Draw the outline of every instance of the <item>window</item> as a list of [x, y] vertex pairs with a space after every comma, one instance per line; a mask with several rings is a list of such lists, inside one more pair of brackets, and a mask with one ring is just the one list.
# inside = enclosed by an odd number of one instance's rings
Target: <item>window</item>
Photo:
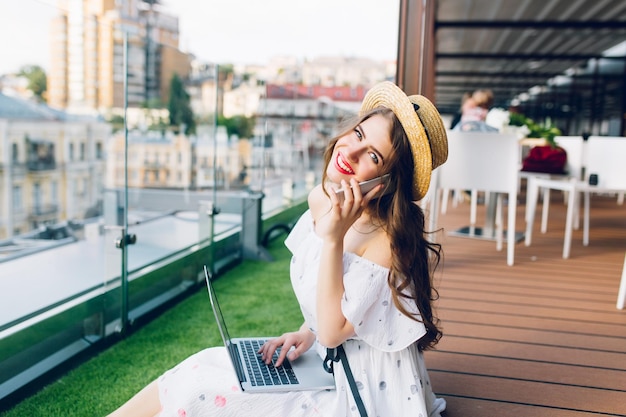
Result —
[[80, 160], [83, 161], [84, 161], [86, 156], [85, 153], [86, 153], [85, 150], [86, 150], [85, 143], [80, 143]]
[[68, 193], [70, 196], [74, 196], [75, 195], [76, 183], [74, 179], [74, 181], [68, 180], [67, 185], [68, 189]]
[[33, 206], [36, 212], [40, 210], [42, 202], [41, 201], [41, 187], [40, 183], [36, 182], [33, 185], [33, 196], [32, 194], [33, 202]]
[[74, 145], [75, 144], [71, 143], [69, 145], [69, 155], [68, 157], [69, 161], [73, 161], [74, 159]]
[[12, 159], [11, 159], [13, 163], [17, 163], [19, 160], [19, 149], [17, 144], [13, 142], [12, 147]]
[[13, 188], [13, 211], [16, 212], [21, 211], [23, 203], [22, 202], [22, 189], [20, 186], [16, 185]]
[[52, 203], [55, 204], [57, 203], [58, 199], [58, 185], [57, 181], [52, 181], [51, 184], [51, 194], [50, 198]]

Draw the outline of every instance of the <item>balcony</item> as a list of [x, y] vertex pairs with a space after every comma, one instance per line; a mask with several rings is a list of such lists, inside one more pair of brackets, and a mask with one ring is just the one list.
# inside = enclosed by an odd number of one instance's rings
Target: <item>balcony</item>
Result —
[[30, 171], [35, 172], [48, 171], [55, 170], [57, 166], [55, 160], [52, 158], [46, 158], [44, 159], [29, 160], [26, 164], [26, 168]]
[[29, 220], [38, 220], [42, 218], [47, 218], [58, 213], [59, 209], [59, 204], [42, 204], [44, 205], [39, 205], [32, 207], [29, 211]]

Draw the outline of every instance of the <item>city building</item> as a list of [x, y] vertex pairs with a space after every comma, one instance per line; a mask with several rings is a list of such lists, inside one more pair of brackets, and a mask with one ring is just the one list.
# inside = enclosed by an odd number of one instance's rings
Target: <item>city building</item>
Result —
[[32, 98], [34, 95], [32, 91], [28, 89], [28, 79], [24, 76], [17, 75], [13, 74], [5, 74], [0, 76], [0, 92], [8, 96], [17, 96], [25, 98]]
[[325, 57], [320, 57], [303, 63], [301, 71], [301, 83], [307, 85], [321, 85], [327, 87], [351, 86], [353, 87], [361, 85], [370, 86], [381, 80], [392, 80], [395, 76], [395, 64], [389, 62], [356, 57], [329, 56]]
[[65, 221], [85, 219], [99, 214], [102, 195], [105, 164], [104, 148], [111, 127], [100, 119], [89, 116], [74, 116], [31, 101], [0, 94], [0, 239], [6, 239], [48, 225], [52, 225]]
[[107, 144], [106, 181], [106, 189], [122, 189], [125, 185], [125, 166], [124, 153], [127, 148], [128, 187], [136, 189], [200, 190], [212, 188], [216, 186], [221, 189], [227, 189], [233, 186], [243, 185], [247, 179], [246, 169], [251, 163], [251, 148], [250, 141], [228, 136], [225, 127], [220, 126], [214, 131], [213, 126], [200, 125], [196, 136], [187, 136], [180, 134], [153, 132], [129, 132], [127, 147], [123, 132], [115, 134]]
[[170, 81], [175, 72], [184, 80], [190, 72], [190, 57], [179, 50], [179, 37], [178, 18], [161, 12], [157, 6], [138, 0], [59, 0], [59, 8], [62, 12], [53, 22], [51, 28], [51, 60], [48, 78], [48, 103], [53, 107], [81, 113], [119, 114], [124, 105], [124, 78], [125, 34], [127, 34], [127, 86], [129, 107], [160, 107], [167, 103]]
[[191, 62], [191, 72], [188, 79], [185, 84], [186, 91], [189, 95], [191, 108], [195, 116], [202, 123], [213, 123], [215, 116], [223, 114], [223, 92], [232, 89], [233, 73], [220, 70], [219, 65], [212, 63], [208, 63], [197, 60]]
[[[226, 189], [248, 185], [251, 180], [249, 173], [249, 168], [252, 163], [253, 148], [251, 140], [239, 138], [235, 135], [229, 136], [224, 126], [218, 126], [217, 130], [213, 133], [213, 126], [204, 126], [199, 128], [193, 143], [194, 159], [194, 167], [192, 171], [194, 187], [198, 189], [210, 189], [216, 186], [221, 189]], [[215, 135], [216, 141], [212, 140]]]
[[163, 136], [160, 132], [128, 133], [128, 147], [126, 149], [124, 132], [119, 132], [113, 136], [107, 145], [106, 187], [110, 189], [115, 188], [123, 188], [125, 184], [125, 163], [124, 152], [128, 148], [128, 188], [186, 188], [190, 186], [191, 146], [190, 139], [183, 135], [175, 135], [169, 132]]
[[258, 115], [262, 112], [261, 105], [261, 98], [265, 93], [265, 85], [255, 79], [241, 84], [237, 87], [229, 91], [224, 91], [223, 96], [223, 116], [228, 118], [236, 116], [254, 117]]
[[291, 56], [273, 56], [265, 67], [260, 67], [252, 65], [246, 66], [245, 71], [249, 73], [255, 73], [259, 79], [264, 79], [267, 83], [282, 84], [320, 85], [327, 87], [352, 86], [353, 87], [361, 85], [368, 86], [385, 79], [391, 80], [395, 77], [396, 67], [395, 61], [381, 61], [358, 57], [336, 56], [327, 56], [304, 60]]

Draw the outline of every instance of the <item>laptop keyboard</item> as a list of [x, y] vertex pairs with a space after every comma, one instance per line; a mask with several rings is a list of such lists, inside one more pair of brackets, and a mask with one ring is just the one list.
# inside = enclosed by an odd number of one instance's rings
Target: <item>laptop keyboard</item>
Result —
[[[261, 340], [245, 340], [240, 342], [246, 361], [246, 366], [251, 379], [251, 385], [256, 386], [289, 385], [298, 384], [298, 380], [294, 373], [290, 363], [286, 358], [281, 366], [276, 367], [271, 364], [269, 365], [262, 361], [261, 356], [258, 351], [265, 341]], [[272, 362], [276, 361], [280, 352], [280, 348], [276, 350], [273, 355]]]

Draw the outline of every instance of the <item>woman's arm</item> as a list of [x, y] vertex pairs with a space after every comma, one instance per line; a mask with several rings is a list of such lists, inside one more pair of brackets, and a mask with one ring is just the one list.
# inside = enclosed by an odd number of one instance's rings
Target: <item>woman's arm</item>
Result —
[[[361, 215], [369, 200], [380, 190], [380, 186], [369, 192], [366, 196], [362, 195], [356, 180], [352, 178], [350, 186], [344, 181], [341, 182], [345, 193], [344, 199], [341, 203], [334, 193], [330, 193], [329, 197], [324, 196], [327, 202], [330, 197], [329, 210], [321, 213], [312, 211], [314, 217], [316, 234], [323, 240], [321, 254], [317, 290], [317, 335], [321, 344], [327, 347], [336, 347], [354, 334], [354, 327], [345, 317], [341, 309], [341, 300], [344, 294], [343, 275], [343, 264], [344, 238], [348, 230]], [[318, 206], [323, 206], [318, 202], [314, 202]]]
[[321, 256], [317, 290], [317, 307], [318, 337], [322, 345], [333, 348], [339, 345], [355, 333], [353, 326], [345, 317], [341, 309], [341, 299], [345, 291], [343, 283], [343, 241], [324, 240]]

